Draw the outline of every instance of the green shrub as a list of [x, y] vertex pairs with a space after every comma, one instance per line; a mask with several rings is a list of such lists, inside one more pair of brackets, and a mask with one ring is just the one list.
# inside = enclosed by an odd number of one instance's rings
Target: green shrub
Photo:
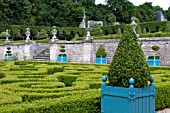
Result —
[[169, 22], [166, 26], [165, 32], [170, 32], [170, 24]]
[[48, 68], [47, 70], [47, 74], [53, 74], [57, 72], [63, 72], [63, 67], [61, 66], [59, 66], [57, 67]]
[[5, 39], [6, 35], [6, 32], [1, 32], [0, 37], [0, 39]]
[[46, 30], [42, 29], [39, 33], [37, 37], [37, 39], [47, 39], [48, 38], [48, 34], [47, 34]]
[[65, 49], [60, 49], [61, 54], [62, 53], [65, 52]]
[[5, 77], [5, 73], [0, 72], [0, 79]]
[[20, 104], [16, 104], [4, 106], [0, 107], [0, 111], [3, 113], [99, 113], [100, 111], [100, 103], [99, 90], [94, 90], [90, 91], [82, 91], [81, 93], [73, 95], [67, 96], [60, 98], [48, 99], [44, 99], [36, 101], [30, 102], [32, 103], [27, 102]]
[[142, 34], [141, 28], [140, 25], [137, 25], [136, 28], [136, 33], [138, 34]]
[[122, 35], [121, 29], [119, 28], [118, 27], [117, 35]]
[[157, 51], [159, 50], [159, 46], [157, 45], [153, 45], [152, 48], [152, 50]]
[[142, 33], [145, 34], [146, 34], [146, 29], [144, 27]]
[[106, 53], [105, 50], [102, 45], [100, 45], [96, 53], [96, 57], [98, 57], [102, 56], [104, 59], [106, 57]]
[[57, 76], [57, 77], [59, 81], [59, 82], [63, 82], [65, 85], [66, 86], [72, 86], [72, 83], [76, 81], [77, 76], [71, 75], [65, 75], [63, 76]]
[[134, 78], [135, 81], [134, 86], [139, 88], [140, 87], [144, 87], [148, 85], [148, 81], [150, 76], [150, 70], [148, 65], [145, 59], [145, 57], [141, 47], [138, 43], [136, 36], [131, 25], [127, 25], [125, 28], [122, 39], [121, 40], [117, 48], [113, 58], [112, 61], [112, 62], [109, 68], [109, 72], [108, 76], [109, 80], [109, 84], [113, 86], [125, 87], [129, 87], [129, 80], [130, 78]]

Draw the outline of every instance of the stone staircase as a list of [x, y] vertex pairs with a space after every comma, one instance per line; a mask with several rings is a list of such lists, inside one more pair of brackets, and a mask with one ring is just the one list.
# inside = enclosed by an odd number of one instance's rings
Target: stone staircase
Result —
[[42, 45], [36, 45], [36, 49], [34, 51], [33, 60], [40, 61], [49, 61], [50, 59], [50, 49], [49, 45], [44, 45], [46, 46]]
[[35, 56], [33, 56], [33, 59], [39, 61], [49, 61], [50, 59], [50, 49], [46, 49], [40, 52], [40, 53]]

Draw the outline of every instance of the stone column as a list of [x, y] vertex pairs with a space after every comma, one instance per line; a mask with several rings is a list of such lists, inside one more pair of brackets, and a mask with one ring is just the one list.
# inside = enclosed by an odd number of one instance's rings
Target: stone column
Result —
[[50, 48], [50, 61], [57, 62], [58, 48], [58, 47], [57, 43], [51, 43]]
[[85, 63], [92, 63], [93, 59], [93, 52], [92, 54], [93, 50], [92, 52], [93, 48], [93, 42], [91, 41], [84, 41], [83, 46], [83, 50], [82, 55], [83, 53], [83, 58], [82, 62]]
[[5, 52], [4, 45], [0, 45], [0, 61], [4, 60], [5, 53], [4, 50]]
[[23, 58], [25, 55], [26, 59], [27, 60], [31, 60], [31, 45], [29, 43], [25, 43], [24, 47]]

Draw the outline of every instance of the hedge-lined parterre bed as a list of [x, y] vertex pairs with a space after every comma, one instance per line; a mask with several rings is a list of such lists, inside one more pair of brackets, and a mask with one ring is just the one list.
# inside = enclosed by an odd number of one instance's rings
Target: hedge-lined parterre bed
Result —
[[[27, 61], [29, 62], [3, 62], [3, 66], [1, 66], [0, 71], [0, 113], [22, 113], [29, 112], [33, 113], [37, 112], [50, 113], [48, 112], [55, 113], [99, 113], [100, 111], [100, 88], [102, 81], [101, 79], [103, 74], [107, 75], [109, 67], [110, 66], [106, 64], [102, 65], [94, 64], [68, 63], [44, 62]], [[170, 98], [169, 100], [170, 94], [170, 67], [162, 66], [157, 67], [150, 67], [151, 73], [155, 78], [156, 92], [157, 92], [156, 99], [156, 110], [165, 108], [170, 107]]]

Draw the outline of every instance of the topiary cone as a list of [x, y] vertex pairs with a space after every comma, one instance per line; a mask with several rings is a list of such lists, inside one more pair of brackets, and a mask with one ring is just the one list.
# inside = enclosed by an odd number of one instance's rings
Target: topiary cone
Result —
[[132, 78], [135, 80], [134, 87], [138, 88], [140, 87], [144, 87], [148, 85], [148, 81], [150, 77], [150, 70], [148, 65], [145, 59], [145, 57], [141, 47], [138, 43], [138, 41], [132, 27], [132, 25], [126, 25], [126, 26], [123, 33], [122, 39], [121, 39], [119, 44], [113, 57], [112, 62], [109, 68], [108, 78], [109, 80], [109, 85], [113, 86], [124, 87], [129, 87], [129, 79]]

